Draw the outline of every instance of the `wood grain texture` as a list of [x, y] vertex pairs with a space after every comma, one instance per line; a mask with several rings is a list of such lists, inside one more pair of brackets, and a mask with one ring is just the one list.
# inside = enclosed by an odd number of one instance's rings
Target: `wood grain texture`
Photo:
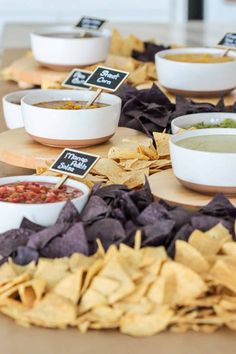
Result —
[[[0, 134], [0, 161], [16, 166], [33, 169], [37, 167], [45, 167], [45, 162], [47, 161], [54, 160], [60, 153], [63, 149], [61, 148], [49, 147], [33, 141], [23, 128], [19, 128], [17, 129], [9, 130]], [[119, 127], [115, 135], [107, 142], [103, 144], [85, 148], [81, 148], [78, 150], [98, 155], [106, 158], [109, 150], [112, 146], [117, 146], [132, 145], [132, 142], [137, 143], [147, 143], [150, 139], [145, 134], [129, 128]]]
[[[212, 195], [207, 195], [198, 193], [186, 188], [180, 184], [174, 175], [172, 169], [170, 169], [153, 175], [149, 177], [150, 186], [153, 194], [157, 199], [162, 199], [174, 205], [179, 205], [188, 209], [196, 210], [206, 205], [212, 199]], [[229, 197], [230, 201], [236, 206], [236, 197]]]

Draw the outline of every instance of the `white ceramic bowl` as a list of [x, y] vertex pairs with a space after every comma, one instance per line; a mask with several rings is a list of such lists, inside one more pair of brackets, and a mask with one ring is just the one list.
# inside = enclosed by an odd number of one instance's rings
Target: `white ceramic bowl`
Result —
[[[155, 56], [156, 68], [159, 81], [161, 85], [169, 91], [175, 93], [200, 96], [205, 95], [217, 95], [231, 91], [236, 87], [236, 75], [232, 74], [236, 71], [236, 61], [217, 63], [190, 63], [173, 61], [165, 58], [166, 54], [200, 53], [217, 54], [223, 55], [224, 51], [223, 49], [213, 48], [179, 48], [177, 49], [171, 49], [158, 52]], [[236, 59], [236, 52], [230, 50], [229, 55]]]
[[75, 100], [88, 101], [95, 93], [88, 90], [42, 90], [39, 92], [30, 94], [24, 97], [21, 102], [23, 119], [26, 131], [30, 134], [33, 139], [45, 145], [63, 147], [79, 147], [90, 146], [102, 143], [108, 140], [117, 131], [121, 108], [121, 99], [115, 95], [104, 93], [100, 95], [96, 102], [107, 104], [105, 107], [91, 109], [71, 110], [50, 109], [34, 106], [34, 104], [41, 102], [57, 100]]
[[70, 26], [56, 26], [54, 27], [47, 27], [40, 31], [31, 33], [31, 45], [34, 57], [41, 65], [49, 67], [56, 70], [65, 70], [74, 68], [80, 66], [84, 66], [93, 64], [104, 61], [107, 57], [109, 51], [111, 39], [111, 32], [107, 29], [99, 31], [87, 31], [98, 36], [94, 37], [86, 38], [61, 38], [46, 36], [44, 34], [61, 33], [78, 33], [80, 30]]
[[176, 145], [176, 142], [191, 137], [209, 135], [236, 135], [236, 129], [226, 128], [210, 128], [208, 129], [202, 129], [191, 131], [187, 131], [180, 134], [173, 135], [170, 139], [170, 152], [173, 171], [178, 180], [186, 187], [202, 193], [212, 194], [220, 192], [230, 195], [236, 194], [236, 153], [223, 153], [209, 152], [193, 150]]
[[171, 122], [171, 126], [172, 134], [176, 134], [180, 131], [186, 130], [195, 125], [199, 123], [212, 124], [218, 124], [228, 118], [236, 122], [236, 113], [216, 112], [210, 112], [206, 113], [200, 113], [184, 115], [176, 118]]
[[23, 120], [21, 112], [21, 98], [30, 93], [33, 92], [40, 91], [36, 89], [29, 89], [31, 90], [26, 90], [16, 91], [3, 96], [2, 100], [4, 117], [7, 127], [10, 129], [20, 128], [24, 126]]
[[[24, 216], [33, 222], [34, 222], [43, 226], [49, 226], [54, 224], [58, 218], [59, 214], [66, 202], [60, 202], [40, 204], [25, 204], [4, 202], [0, 201], [0, 213], [1, 217], [0, 228], [0, 233], [1, 233], [13, 228], [19, 228], [19, 227]], [[60, 179], [59, 177], [45, 176], [34, 176], [20, 176], [8, 177], [0, 178], [0, 186], [6, 184], [18, 182], [23, 181], [55, 183], [56, 184]], [[83, 192], [83, 195], [77, 198], [71, 200], [79, 212], [83, 209], [88, 199], [89, 195], [89, 188], [84, 184], [80, 182], [70, 179], [68, 179], [64, 184], [79, 189]]]

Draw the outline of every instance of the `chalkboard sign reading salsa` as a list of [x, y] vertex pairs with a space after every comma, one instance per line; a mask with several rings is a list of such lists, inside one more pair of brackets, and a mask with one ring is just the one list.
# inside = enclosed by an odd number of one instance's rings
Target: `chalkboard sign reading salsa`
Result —
[[112, 69], [107, 67], [99, 66], [95, 69], [95, 70], [89, 77], [86, 81], [85, 84], [89, 85], [90, 86], [107, 90], [112, 92], [116, 91], [121, 84], [125, 81], [129, 74], [128, 72]]
[[83, 28], [83, 29], [98, 30], [101, 28], [106, 21], [106, 20], [94, 18], [86, 17], [82, 17], [78, 23], [77, 23], [76, 27]]
[[236, 48], [236, 33], [227, 33], [221, 40], [218, 44], [219, 45], [225, 47], [231, 47]]
[[73, 69], [65, 80], [63, 81], [62, 86], [66, 87], [79, 88], [89, 88], [89, 86], [85, 84], [85, 82], [91, 74], [91, 72], [86, 70], [74, 69]]
[[82, 152], [77, 150], [71, 149], [64, 149], [63, 151], [49, 168], [51, 171], [60, 172], [61, 174], [75, 176], [82, 178], [83, 178], [87, 175], [90, 170], [96, 163], [99, 159], [100, 157], [97, 155], [90, 154]]

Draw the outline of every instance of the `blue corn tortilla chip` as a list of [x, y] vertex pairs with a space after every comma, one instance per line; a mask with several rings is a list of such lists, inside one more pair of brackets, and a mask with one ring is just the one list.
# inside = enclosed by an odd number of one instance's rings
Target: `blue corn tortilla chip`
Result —
[[145, 51], [141, 52], [137, 50], [133, 50], [131, 56], [135, 59], [144, 62], [154, 62], [155, 60], [155, 54], [163, 50], [169, 49], [172, 47], [159, 44], [157, 44], [150, 42], [144, 42], [144, 50]]
[[55, 238], [50, 241], [45, 247], [40, 250], [40, 255], [46, 257], [51, 258], [64, 257], [68, 257], [77, 252], [85, 255], [89, 254], [88, 242], [85, 233], [83, 225], [81, 222], [76, 222], [72, 227], [68, 229], [66, 233], [61, 236]]
[[0, 234], [0, 253], [1, 257], [8, 257], [12, 255], [17, 249], [20, 246], [24, 246], [28, 241], [33, 233], [33, 231], [31, 230], [25, 229], [19, 228], [21, 229], [13, 229], [6, 232], [2, 234]]
[[26, 246], [19, 246], [16, 251], [12, 258], [15, 263], [21, 265], [26, 265], [31, 262], [34, 261], [36, 262], [38, 260], [39, 256], [38, 252], [36, 250]]
[[60, 224], [55, 224], [52, 226], [45, 228], [31, 236], [31, 237], [27, 243], [27, 246], [33, 249], [35, 249], [39, 250], [45, 247], [47, 244], [49, 242], [54, 238], [63, 234], [70, 227], [70, 223], [58, 223]]
[[231, 106], [225, 107], [223, 96], [216, 105], [206, 102], [195, 102], [187, 98], [178, 95], [176, 98], [176, 104], [172, 103], [164, 93], [154, 84], [153, 84], [152, 88], [140, 90], [138, 90], [127, 85], [123, 85], [121, 89], [117, 91], [117, 95], [122, 99], [122, 107], [119, 125], [135, 129], [143, 132], [152, 138], [152, 132], [161, 132], [165, 129], [169, 134], [171, 131], [171, 121], [175, 118], [182, 115], [205, 112], [236, 112], [236, 103]]
[[107, 186], [97, 189], [93, 190], [95, 191], [91, 193], [94, 195], [96, 195], [100, 197], [109, 205], [114, 199], [119, 198], [127, 192], [129, 191], [128, 187], [127, 187], [124, 185], [115, 184], [113, 185]]
[[169, 211], [163, 206], [158, 202], [154, 202], [150, 204], [138, 215], [137, 221], [142, 225], [146, 225], [155, 223], [158, 219], [165, 219], [169, 218]]
[[200, 210], [200, 213], [203, 214], [208, 214], [214, 216], [223, 216], [231, 215], [236, 216], [235, 211], [236, 213], [236, 209], [233, 205], [224, 195], [225, 194], [219, 193], [221, 194], [216, 195], [207, 205]]
[[109, 207], [104, 200], [100, 197], [96, 195], [92, 195], [87, 204], [83, 210], [81, 214], [81, 220], [86, 223], [86, 222], [91, 223], [101, 218], [104, 218], [109, 212]]
[[220, 223], [224, 225], [232, 234], [233, 230], [233, 226], [231, 222], [222, 218], [209, 215], [196, 215], [192, 217], [191, 218], [191, 225], [192, 225], [194, 229], [198, 229], [205, 232], [206, 231], [210, 229], [216, 225]]
[[151, 203], [153, 202], [153, 198], [149, 183], [147, 177], [145, 177], [145, 185], [141, 188], [136, 190], [132, 190], [129, 192], [129, 196], [135, 204], [137, 207], [139, 211], [141, 211], [145, 208]]
[[73, 223], [77, 221], [79, 221], [79, 215], [78, 211], [74, 205], [71, 201], [67, 201], [60, 213], [56, 222], [57, 223]]
[[157, 246], [164, 245], [165, 241], [168, 236], [172, 231], [174, 227], [175, 223], [173, 220], [159, 220], [154, 223], [155, 224], [147, 225], [145, 226], [141, 229], [143, 234], [142, 243], [142, 247], [149, 246]]
[[110, 218], [107, 218], [96, 221], [91, 225], [86, 226], [85, 231], [86, 229], [86, 235], [89, 243], [90, 249], [90, 253], [92, 254], [96, 252], [97, 248], [96, 239], [100, 239], [101, 242], [105, 250], [112, 244], [118, 244], [122, 242], [125, 238], [125, 232], [123, 227], [121, 223], [117, 220]]
[[21, 223], [20, 228], [24, 229], [28, 229], [33, 231], [36, 232], [40, 231], [45, 228], [44, 227], [35, 223], [24, 217]]
[[188, 241], [189, 237], [194, 230], [194, 228], [189, 224], [184, 224], [175, 235], [173, 235], [171, 242], [167, 245], [166, 246], [168, 256], [174, 258], [175, 252], [175, 242], [178, 240]]

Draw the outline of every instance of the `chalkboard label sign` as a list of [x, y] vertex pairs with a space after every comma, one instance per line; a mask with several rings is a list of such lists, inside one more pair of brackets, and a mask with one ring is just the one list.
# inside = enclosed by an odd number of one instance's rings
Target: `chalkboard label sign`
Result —
[[232, 47], [236, 48], [236, 33], [227, 33], [221, 40], [218, 44], [218, 45], [226, 47]]
[[76, 27], [83, 28], [83, 29], [98, 30], [103, 26], [106, 21], [106, 20], [94, 18], [86, 17], [82, 17], [78, 23], [77, 23]]
[[64, 149], [63, 151], [49, 168], [52, 171], [59, 172], [63, 174], [80, 177], [80, 178], [84, 178], [88, 173], [92, 167], [96, 164], [100, 157], [96, 155], [85, 153], [77, 150], [71, 149]]
[[89, 88], [89, 86], [85, 84], [85, 82], [91, 74], [91, 71], [77, 69], [73, 69], [65, 80], [63, 81], [62, 86], [66, 87], [75, 88]]
[[107, 67], [99, 66], [95, 69], [95, 70], [89, 77], [86, 81], [85, 84], [86, 84], [93, 87], [100, 88], [113, 92], [117, 90], [120, 85], [125, 81], [129, 74], [128, 72], [112, 69]]

